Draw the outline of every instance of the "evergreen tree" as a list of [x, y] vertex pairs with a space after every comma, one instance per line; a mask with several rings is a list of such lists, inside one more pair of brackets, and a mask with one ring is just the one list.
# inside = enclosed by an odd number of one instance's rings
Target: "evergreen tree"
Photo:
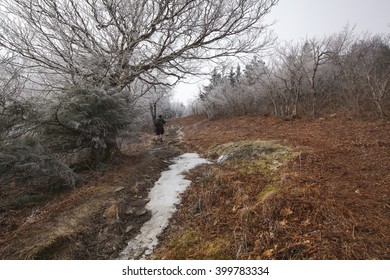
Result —
[[211, 91], [218, 86], [222, 84], [223, 78], [222, 79], [222, 74], [218, 72], [217, 68], [214, 68], [212, 73], [211, 76], [209, 84], [205, 86], [203, 86], [203, 90], [200, 94], [199, 96], [201, 100], [204, 100], [210, 92]]
[[254, 57], [249, 64], [246, 65], [245, 70], [245, 74], [246, 82], [250, 85], [251, 85], [255, 84], [262, 75], [266, 74], [266, 69], [265, 62], [261, 60], [256, 57]]

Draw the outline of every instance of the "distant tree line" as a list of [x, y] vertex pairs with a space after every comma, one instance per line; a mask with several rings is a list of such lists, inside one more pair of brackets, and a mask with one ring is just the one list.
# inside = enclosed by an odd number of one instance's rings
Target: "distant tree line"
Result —
[[325, 114], [338, 113], [352, 117], [387, 119], [390, 117], [390, 37], [377, 35], [354, 36], [351, 29], [347, 28], [342, 32], [321, 38], [307, 39], [297, 43], [283, 43], [276, 47], [271, 58], [266, 63], [257, 57], [253, 59], [241, 70], [240, 66], [232, 67], [230, 71], [214, 69], [208, 85], [204, 87], [197, 102], [193, 107], [194, 112], [206, 114], [210, 119], [228, 115], [243, 115], [251, 113], [271, 114], [288, 118], [305, 116], [316, 117]]

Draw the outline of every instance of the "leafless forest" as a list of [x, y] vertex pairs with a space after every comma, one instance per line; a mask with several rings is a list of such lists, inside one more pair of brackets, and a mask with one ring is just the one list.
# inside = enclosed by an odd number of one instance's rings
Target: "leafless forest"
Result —
[[377, 35], [355, 35], [352, 28], [347, 27], [339, 33], [319, 38], [310, 38], [297, 43], [281, 43], [274, 47], [271, 59], [266, 62], [257, 56], [242, 69], [240, 65], [229, 69], [215, 68], [210, 80], [210, 85], [206, 87], [200, 96], [200, 100], [192, 107], [195, 111], [206, 114], [211, 118], [229, 115], [243, 115], [256, 112], [291, 118], [298, 117], [311, 117], [315, 118], [325, 114], [339, 114], [355, 118], [365, 118], [388, 119], [390, 112], [389, 82], [390, 78], [390, 44], [389, 37]]

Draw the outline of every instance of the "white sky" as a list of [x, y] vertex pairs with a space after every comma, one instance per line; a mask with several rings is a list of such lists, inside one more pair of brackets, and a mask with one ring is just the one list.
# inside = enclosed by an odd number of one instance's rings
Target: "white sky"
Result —
[[356, 25], [356, 32], [390, 33], [390, 0], [280, 0], [278, 5], [274, 7], [268, 17], [279, 21], [272, 27], [280, 39], [288, 41], [300, 39], [307, 37], [320, 36], [340, 32], [348, 24], [352, 26]]
[[[368, 32], [374, 34], [390, 34], [390, 0], [280, 0], [278, 5], [273, 8], [270, 14], [266, 17], [266, 22], [277, 21], [272, 28], [281, 41], [294, 41], [303, 39], [307, 37], [320, 37], [341, 31], [348, 23], [351, 27], [355, 26], [355, 33], [359, 33]], [[181, 84], [175, 87], [175, 100], [186, 103], [189, 103], [191, 99], [195, 97], [199, 90], [199, 81], [195, 81], [194, 84]]]

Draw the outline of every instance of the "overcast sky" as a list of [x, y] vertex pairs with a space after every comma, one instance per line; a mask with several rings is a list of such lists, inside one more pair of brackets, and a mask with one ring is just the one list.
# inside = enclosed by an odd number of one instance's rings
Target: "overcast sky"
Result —
[[[390, 0], [280, 0], [278, 5], [273, 8], [270, 14], [266, 17], [266, 22], [271, 22], [276, 21], [272, 28], [281, 41], [298, 41], [307, 37], [320, 37], [341, 31], [348, 23], [351, 27], [355, 26], [355, 33], [369, 32], [373, 34], [390, 34]], [[197, 83], [190, 85], [180, 85], [175, 88], [175, 100], [186, 102], [197, 94], [199, 86]]]
[[294, 40], [298, 40], [306, 37], [321, 36], [334, 33], [339, 32], [348, 24], [352, 26], [356, 25], [356, 31], [360, 32], [383, 33], [390, 34], [390, 0], [280, 0], [278, 5], [274, 7], [268, 17], [270, 21], [277, 20], [273, 28], [280, 39], [289, 41]]

